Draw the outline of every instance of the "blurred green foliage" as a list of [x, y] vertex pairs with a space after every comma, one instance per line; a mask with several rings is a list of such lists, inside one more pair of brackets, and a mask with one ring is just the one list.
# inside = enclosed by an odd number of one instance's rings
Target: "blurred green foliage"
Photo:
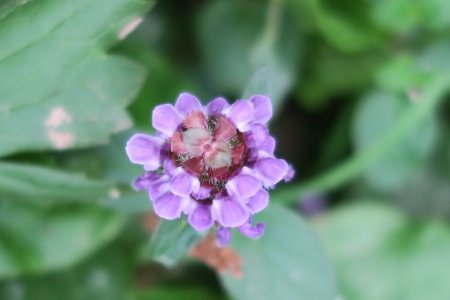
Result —
[[[5, 0], [0, 3], [0, 300], [72, 299], [145, 300], [158, 299], [320, 299], [378, 300], [417, 299], [444, 300], [450, 297], [447, 262], [450, 248], [450, 134], [450, 106], [447, 98], [450, 86], [450, 2], [446, 0], [364, 0], [258, 0], [162, 1], [143, 0]], [[278, 140], [278, 154], [289, 159], [298, 171], [295, 182], [272, 192], [271, 206], [254, 220], [266, 222], [267, 232], [258, 242], [234, 236], [231, 244], [242, 260], [242, 277], [236, 278], [229, 273], [219, 273], [185, 256], [201, 237], [182, 221], [162, 222], [153, 234], [148, 223], [151, 205], [146, 194], [133, 191], [129, 184], [141, 169], [129, 163], [123, 146], [133, 131], [150, 132], [150, 115], [154, 105], [173, 101], [182, 90], [197, 94], [205, 102], [220, 94], [232, 100], [258, 93], [271, 95], [277, 113], [270, 128]], [[327, 204], [319, 216], [308, 214], [307, 201], [313, 195]], [[302, 216], [296, 205], [304, 201]]]

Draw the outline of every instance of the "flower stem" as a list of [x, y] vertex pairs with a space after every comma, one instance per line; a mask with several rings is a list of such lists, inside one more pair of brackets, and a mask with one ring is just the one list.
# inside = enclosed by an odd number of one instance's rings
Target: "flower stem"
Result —
[[267, 14], [267, 18], [263, 35], [262, 39], [265, 44], [269, 46], [273, 46], [275, 42], [280, 29], [280, 21], [282, 4], [283, 0], [270, 0], [268, 6]]

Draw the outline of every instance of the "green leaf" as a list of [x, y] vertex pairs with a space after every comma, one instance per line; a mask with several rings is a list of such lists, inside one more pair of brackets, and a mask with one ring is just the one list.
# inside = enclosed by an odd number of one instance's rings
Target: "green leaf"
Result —
[[379, 33], [368, 17], [370, 10], [369, 3], [362, 1], [355, 2], [350, 0], [342, 0], [338, 2], [334, 1], [318, 0], [312, 0], [311, 3], [318, 27], [329, 43], [341, 51], [346, 52], [358, 52], [364, 50], [376, 48], [381, 45], [381, 37]]
[[135, 101], [131, 104], [129, 109], [136, 126], [149, 130], [151, 129], [150, 122], [151, 113], [154, 107], [159, 104], [165, 102], [174, 102], [181, 91], [197, 91], [194, 84], [190, 82], [190, 76], [185, 76], [177, 69], [175, 64], [169, 60], [163, 55], [154, 49], [147, 46], [148, 41], [130, 38], [115, 50], [120, 54], [126, 55], [134, 59], [147, 69], [148, 75], [139, 94], [136, 97]]
[[270, 80], [269, 71], [265, 66], [254, 73], [247, 84], [242, 95], [243, 100], [244, 99], [249, 99], [251, 96], [256, 95], [269, 95], [270, 85]]
[[184, 220], [178, 219], [180, 220], [173, 220], [169, 221], [161, 220], [150, 242], [150, 256], [152, 259], [169, 267], [173, 266], [183, 258], [184, 258], [193, 246], [202, 238], [202, 234], [197, 232]]
[[395, 147], [408, 136], [410, 130], [419, 124], [426, 123], [434, 114], [438, 105], [447, 98], [444, 97], [450, 86], [450, 78], [443, 76], [437, 76], [430, 80], [421, 92], [419, 101], [406, 110], [389, 130], [375, 141], [373, 141], [369, 147], [339, 164], [328, 172], [304, 182], [297, 184], [293, 184], [276, 192], [277, 200], [289, 203], [295, 203], [304, 196], [313, 193], [321, 193], [333, 190], [355, 179], [366, 170], [370, 165], [374, 165]]
[[[401, 139], [397, 141], [396, 146], [386, 151], [380, 159], [375, 163], [370, 164], [364, 172], [365, 177], [370, 185], [374, 188], [386, 192], [396, 190], [403, 184], [421, 167], [425, 160], [430, 154], [437, 139], [437, 125], [433, 115], [431, 115], [410, 127], [406, 133]], [[416, 104], [409, 102], [403, 97], [398, 97], [392, 93], [379, 91], [367, 95], [362, 101], [357, 109], [353, 127], [353, 139], [357, 151], [363, 151], [371, 146], [377, 140], [384, 135], [388, 133], [408, 108]]]
[[416, 4], [420, 1], [398, 0], [396, 1], [382, 0], [380, 1], [372, 1], [371, 18], [380, 28], [400, 34], [405, 34], [419, 25], [421, 20], [421, 7]]
[[144, 69], [124, 58], [104, 54], [105, 50], [120, 39], [138, 23], [140, 17], [148, 7], [148, 1], [132, 0], [105, 0], [95, 1], [43, 0], [26, 2], [16, 7], [0, 21], [0, 63], [0, 138], [3, 142], [0, 146], [0, 156], [22, 151], [55, 149], [60, 150], [76, 147], [82, 147], [105, 142], [111, 133], [122, 130], [130, 126], [131, 122], [124, 108], [135, 96], [144, 78]]
[[339, 95], [353, 93], [361, 91], [371, 83], [374, 71], [379, 66], [380, 60], [384, 58], [373, 53], [364, 53], [356, 55], [344, 55], [331, 49], [321, 47], [315, 51], [314, 56], [311, 57], [311, 69], [299, 84], [297, 88], [299, 95], [298, 100], [302, 105], [314, 108], [319, 108], [324, 105], [328, 101], [336, 99]]
[[111, 182], [89, 179], [82, 175], [36, 166], [24, 164], [0, 162], [0, 189], [2, 197], [9, 198], [15, 201], [20, 200], [27, 200], [32, 201], [37, 204], [64, 204], [68, 202], [91, 202], [107, 196], [109, 191], [114, 187]]
[[435, 220], [423, 221], [411, 220], [386, 205], [381, 204], [377, 201], [369, 203], [364, 202], [351, 205], [337, 210], [318, 221], [318, 228], [327, 251], [331, 256], [334, 262], [338, 277], [338, 283], [344, 299], [353, 300], [363, 299], [368, 300], [391, 300], [406, 299], [411, 300], [434, 299], [446, 299], [450, 293], [450, 287], [447, 282], [450, 272], [445, 263], [450, 260], [450, 231], [447, 224]]
[[72, 266], [84, 259], [113, 238], [120, 232], [125, 220], [122, 216], [93, 206], [69, 206], [46, 209], [39, 207], [34, 207], [17, 202], [9, 201], [2, 201], [0, 213], [0, 277], [10, 277], [28, 273], [42, 273], [61, 269]]
[[81, 264], [69, 270], [57, 272], [40, 276], [29, 276], [5, 280], [0, 283], [0, 299], [45, 300], [60, 300], [63, 294], [65, 300], [81, 300], [85, 299], [106, 300], [124, 300], [129, 299], [134, 281], [133, 271], [134, 271], [133, 259], [129, 249], [120, 249], [115, 242], [114, 247], [110, 246], [104, 249], [99, 253], [85, 261]]
[[404, 35], [413, 33], [417, 29], [425, 28], [436, 31], [448, 29], [450, 25], [450, 21], [448, 17], [445, 13], [450, 7], [449, 1], [443, 0], [419, 0], [415, 1], [403, 0], [389, 1], [391, 0], [382, 0], [378, 1], [371, 1], [371, 19], [380, 27], [391, 32]]
[[286, 299], [325, 300], [334, 299], [337, 295], [333, 274], [314, 233], [301, 218], [283, 207], [272, 203], [270, 207], [256, 217], [256, 221], [263, 221], [266, 225], [266, 231], [261, 239], [255, 241], [237, 234], [233, 236], [231, 247], [242, 257], [243, 266], [241, 278], [236, 278], [228, 274], [222, 274], [221, 278], [226, 288], [235, 300], [248, 299]]
[[176, 285], [172, 284], [167, 284], [167, 285], [152, 287], [145, 291], [138, 293], [138, 300], [150, 300], [173, 299], [173, 300], [180, 299], [210, 300], [212, 299], [224, 300], [229, 298], [221, 297], [215, 292], [208, 291], [206, 288], [202, 288], [197, 286], [183, 285]]
[[417, 58], [410, 55], [402, 54], [395, 57], [391, 60], [384, 63], [375, 75], [376, 75], [376, 81], [378, 86], [384, 89], [396, 92], [402, 93], [406, 92], [414, 101], [414, 96], [418, 97], [418, 95], [415, 96], [414, 93], [419, 93], [421, 89], [426, 83], [429, 76], [417, 63]]
[[[267, 8], [274, 17], [265, 19], [264, 7], [259, 3], [232, 1], [211, 1], [201, 13], [198, 25], [198, 32], [201, 49], [203, 55], [206, 72], [218, 89], [240, 95], [249, 81], [259, 81], [262, 77], [270, 83], [265, 93], [272, 98], [275, 109], [281, 105], [284, 98], [291, 87], [294, 80], [299, 55], [300, 41], [294, 19], [280, 7], [272, 7], [270, 3]], [[264, 75], [259, 71], [265, 67]], [[253, 77], [256, 72], [258, 78]]]
[[419, 56], [417, 60], [417, 64], [422, 70], [444, 76], [450, 77], [450, 38], [444, 38], [436, 41], [425, 48]]

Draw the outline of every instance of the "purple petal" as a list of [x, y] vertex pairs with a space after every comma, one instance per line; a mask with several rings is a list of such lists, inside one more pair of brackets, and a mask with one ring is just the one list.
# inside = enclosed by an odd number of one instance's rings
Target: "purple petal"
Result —
[[180, 116], [172, 105], [168, 104], [164, 104], [158, 106], [154, 108], [152, 116], [152, 123], [153, 127], [168, 137], [171, 137], [178, 127], [182, 121]]
[[182, 210], [182, 198], [178, 196], [174, 195], [170, 193], [167, 193], [162, 196], [154, 201], [154, 210], [156, 214], [162, 218], [170, 220], [176, 219], [176, 218], [180, 217]]
[[275, 139], [269, 135], [270, 136], [267, 136], [265, 140], [259, 145], [258, 146], [259, 149], [262, 150], [267, 153], [273, 155], [275, 149], [276, 143]]
[[171, 159], [166, 159], [164, 163], [164, 172], [169, 175], [171, 176], [175, 176], [176, 174], [176, 168], [177, 168]]
[[216, 236], [217, 242], [220, 247], [224, 247], [228, 245], [230, 241], [231, 237], [231, 230], [232, 229], [220, 226], [219, 226], [217, 230]]
[[277, 183], [287, 175], [289, 168], [287, 162], [281, 159], [269, 158], [264, 158], [257, 161], [255, 165], [255, 170], [260, 178], [263, 180], [265, 186], [273, 187]]
[[266, 208], [269, 202], [269, 193], [264, 189], [260, 189], [254, 196], [250, 198], [246, 205], [251, 213], [253, 214], [258, 212]]
[[174, 194], [180, 196], [187, 196], [191, 194], [195, 186], [195, 184], [196, 178], [186, 173], [183, 173], [171, 178], [169, 185], [170, 191]]
[[195, 111], [202, 111], [202, 106], [199, 100], [194, 96], [188, 93], [181, 93], [177, 99], [176, 104], [175, 102], [175, 107], [182, 115], [186, 116]]
[[233, 105], [226, 109], [225, 114], [231, 119], [238, 129], [242, 132], [248, 131], [251, 128], [247, 125], [253, 120], [253, 108], [252, 104], [248, 101], [242, 100], [237, 100]]
[[213, 207], [216, 211], [216, 215], [220, 224], [225, 227], [236, 227], [241, 225], [249, 218], [249, 214], [245, 207], [238, 202], [233, 200], [230, 197], [225, 199], [217, 200], [213, 202]]
[[[160, 180], [151, 185], [148, 189], [149, 197], [152, 202], [160, 197], [166, 190], [167, 192], [167, 181], [165, 180]], [[163, 185], [165, 185], [165, 188], [163, 188]]]
[[205, 205], [199, 204], [189, 215], [188, 220], [191, 225], [194, 229], [198, 231], [202, 231], [210, 228], [213, 224], [213, 220], [211, 214], [211, 206], [209, 205]]
[[241, 174], [234, 177], [234, 178], [227, 182], [226, 187], [227, 191], [231, 194], [236, 195], [240, 199], [245, 199], [250, 197], [256, 194], [261, 188], [261, 183], [259, 179], [253, 176], [245, 174]]
[[138, 191], [143, 190], [148, 190], [155, 182], [161, 178], [161, 175], [153, 172], [148, 172], [136, 178], [133, 183], [133, 188]]
[[210, 197], [211, 189], [210, 187], [200, 186], [198, 192], [193, 193], [193, 196], [198, 200], [200, 200], [205, 199]]
[[132, 163], [144, 165], [146, 169], [150, 171], [155, 170], [161, 166], [160, 159], [161, 146], [163, 141], [159, 138], [151, 136], [144, 134], [136, 134], [131, 137], [126, 146], [126, 152], [129, 158]]
[[286, 182], [291, 181], [295, 175], [295, 171], [291, 165], [289, 163], [288, 168], [289, 168], [287, 173], [286, 174], [283, 179]]
[[272, 104], [270, 98], [266, 96], [261, 95], [257, 95], [252, 97], [251, 98], [250, 100], [253, 105], [254, 113], [254, 122], [259, 123], [265, 124], [269, 120], [271, 119], [272, 115]]
[[254, 124], [253, 126], [252, 124], [250, 131], [246, 133], [247, 141], [251, 147], [258, 146], [265, 142], [269, 136], [268, 130], [264, 125], [258, 124]]
[[265, 224], [261, 223], [256, 224], [256, 226], [252, 226], [251, 221], [248, 222], [242, 225], [237, 228], [239, 231], [240, 232], [246, 236], [253, 239], [257, 239], [261, 237], [263, 235], [265, 228]]
[[208, 115], [220, 115], [224, 109], [228, 107], [229, 105], [227, 101], [223, 98], [221, 97], [219, 97], [212, 100], [212, 101], [208, 103], [207, 107], [206, 107]]

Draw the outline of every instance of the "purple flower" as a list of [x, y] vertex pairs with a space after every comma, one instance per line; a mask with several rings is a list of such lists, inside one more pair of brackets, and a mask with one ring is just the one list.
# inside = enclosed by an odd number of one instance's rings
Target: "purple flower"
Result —
[[152, 116], [152, 124], [156, 131], [155, 136], [136, 134], [128, 142], [126, 148], [127, 155], [132, 163], [143, 165], [146, 173], [136, 179], [134, 185], [135, 189], [148, 191], [155, 213], [165, 219], [176, 219], [185, 214], [189, 223], [196, 231], [205, 231], [217, 224], [217, 237], [219, 245], [227, 245], [231, 236], [231, 228], [235, 228], [243, 234], [251, 238], [258, 238], [264, 233], [264, 224], [253, 225], [252, 216], [267, 207], [269, 200], [269, 194], [267, 190], [272, 188], [281, 180], [290, 181], [295, 172], [285, 160], [274, 158], [275, 141], [269, 134], [266, 124], [272, 116], [271, 100], [267, 96], [257, 95], [247, 100], [239, 100], [230, 106], [224, 98], [216, 98], [204, 107], [194, 95], [183, 93], [178, 98], [175, 105], [165, 104], [155, 107]]

